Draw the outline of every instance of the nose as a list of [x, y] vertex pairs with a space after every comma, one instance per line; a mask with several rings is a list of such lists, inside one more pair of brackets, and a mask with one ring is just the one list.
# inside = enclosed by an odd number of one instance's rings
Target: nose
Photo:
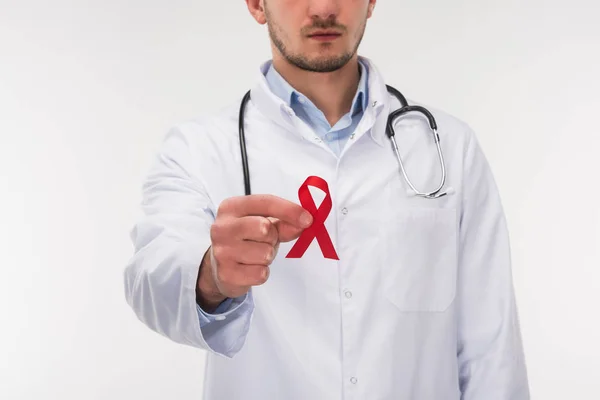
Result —
[[340, 0], [314, 0], [310, 2], [309, 10], [309, 14], [311, 18], [325, 20], [338, 18], [337, 17], [340, 11]]

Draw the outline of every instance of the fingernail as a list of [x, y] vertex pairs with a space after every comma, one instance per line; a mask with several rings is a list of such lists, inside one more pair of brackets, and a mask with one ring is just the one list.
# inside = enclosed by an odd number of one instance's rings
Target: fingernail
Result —
[[304, 227], [308, 227], [312, 222], [312, 217], [310, 213], [305, 212], [301, 215], [300, 220], [300, 222], [303, 228]]

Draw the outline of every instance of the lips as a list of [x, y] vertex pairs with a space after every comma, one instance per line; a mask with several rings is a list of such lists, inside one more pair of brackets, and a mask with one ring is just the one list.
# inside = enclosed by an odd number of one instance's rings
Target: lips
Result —
[[337, 32], [333, 31], [318, 31], [313, 33], [308, 37], [312, 39], [323, 42], [332, 41], [341, 36], [341, 34]]
[[342, 35], [338, 32], [334, 31], [317, 31], [308, 36], [311, 37], [336, 37]]

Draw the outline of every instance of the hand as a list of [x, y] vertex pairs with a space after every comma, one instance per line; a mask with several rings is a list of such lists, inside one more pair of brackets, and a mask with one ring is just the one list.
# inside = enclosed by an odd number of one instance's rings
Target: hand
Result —
[[262, 285], [267, 281], [269, 274], [269, 267], [277, 254], [280, 243], [292, 241], [299, 237], [303, 230], [312, 225], [312, 216], [300, 206], [287, 200], [271, 195], [249, 195], [229, 198], [223, 201], [219, 207], [215, 221], [211, 227], [210, 234], [212, 243], [205, 255], [201, 266], [197, 286], [197, 299], [200, 306], [207, 311], [211, 311], [226, 298], [233, 298], [241, 296], [248, 292], [252, 286]]

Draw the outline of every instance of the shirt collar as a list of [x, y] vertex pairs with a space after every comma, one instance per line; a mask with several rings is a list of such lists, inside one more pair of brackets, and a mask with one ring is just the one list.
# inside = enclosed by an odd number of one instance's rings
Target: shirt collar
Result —
[[[292, 107], [298, 104], [298, 97], [307, 97], [290, 85], [278, 72], [273, 65], [272, 60], [266, 62], [263, 69], [266, 69], [264, 76], [272, 92], [289, 106]], [[360, 77], [357, 91], [352, 102], [351, 115], [354, 115], [362, 111], [366, 110], [368, 102], [368, 68], [362, 60], [359, 60], [359, 65]]]
[[[385, 131], [386, 125], [392, 101], [398, 109], [399, 102], [389, 94], [383, 77], [378, 69], [371, 60], [363, 56], [359, 56], [359, 60], [363, 63], [368, 73], [363, 75], [367, 82], [365, 90], [369, 94], [360, 101], [366, 106], [363, 118], [368, 118], [372, 127], [369, 131], [373, 140], [381, 146], [386, 145], [388, 140]], [[273, 122], [289, 130], [295, 131], [294, 123], [290, 118], [291, 108], [289, 104], [273, 93], [266, 79], [266, 75], [272, 64], [272, 60], [267, 60], [260, 65], [255, 86], [251, 90], [251, 102], [263, 114]]]

